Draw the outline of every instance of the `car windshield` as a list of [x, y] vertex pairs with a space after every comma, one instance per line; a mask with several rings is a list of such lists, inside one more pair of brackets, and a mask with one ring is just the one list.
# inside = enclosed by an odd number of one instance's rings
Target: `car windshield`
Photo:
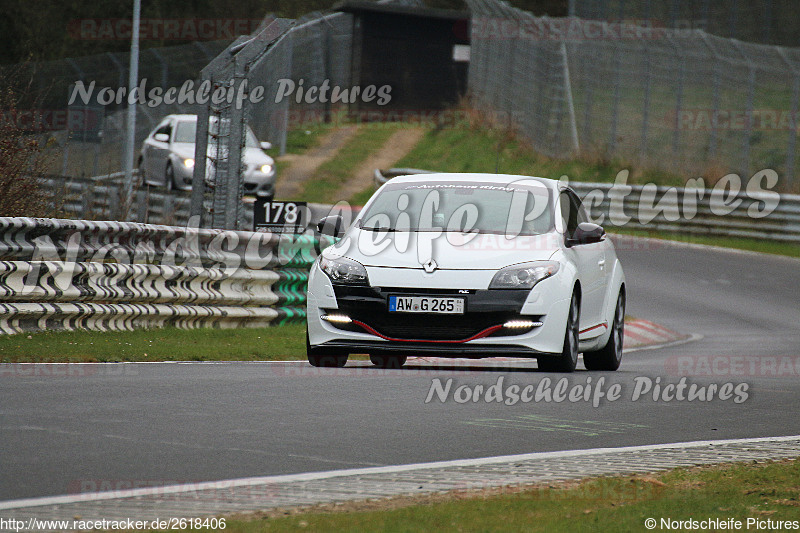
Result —
[[550, 197], [547, 187], [541, 182], [531, 178], [512, 183], [464, 182], [389, 183], [371, 203], [361, 220], [360, 227], [365, 230], [382, 231], [447, 231], [523, 235], [536, 235], [547, 233], [552, 227], [552, 214]]
[[[179, 143], [189, 143], [194, 144], [196, 136], [196, 121], [181, 121], [177, 123], [174, 142]], [[245, 145], [248, 147], [259, 148], [260, 144], [249, 126], [246, 128], [245, 141]]]

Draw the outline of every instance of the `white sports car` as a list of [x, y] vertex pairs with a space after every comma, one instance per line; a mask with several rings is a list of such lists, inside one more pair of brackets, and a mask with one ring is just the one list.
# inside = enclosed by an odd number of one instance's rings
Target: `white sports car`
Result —
[[[556, 180], [523, 176], [484, 174], [426, 174], [393, 178], [375, 193], [337, 244], [324, 249], [311, 268], [307, 299], [307, 354], [313, 366], [344, 366], [350, 353], [368, 353], [374, 365], [399, 369], [410, 355], [469, 358], [508, 356], [537, 358], [540, 370], [571, 372], [575, 369], [580, 351], [589, 370], [616, 370], [621, 362], [625, 307], [625, 278], [613, 245], [600, 225], [589, 223], [578, 195]], [[318, 225], [320, 232], [337, 236], [344, 224], [341, 214], [323, 218]]]

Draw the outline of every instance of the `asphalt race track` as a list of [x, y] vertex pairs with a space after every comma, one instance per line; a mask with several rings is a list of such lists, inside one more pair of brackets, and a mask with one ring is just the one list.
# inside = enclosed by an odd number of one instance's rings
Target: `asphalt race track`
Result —
[[[614, 401], [540, 401], [515, 403], [454, 402], [454, 390], [461, 385], [490, 387], [502, 377], [504, 391], [510, 385], [539, 387], [549, 377], [553, 389], [563, 375], [540, 373], [529, 360], [440, 366], [418, 361], [399, 371], [375, 371], [368, 362], [351, 362], [343, 369], [314, 369], [305, 363], [142, 364], [38, 366], [33, 373], [18, 365], [0, 365], [0, 500], [234, 478], [547, 451], [703, 440], [800, 434], [800, 294], [800, 261], [778, 257], [694, 248], [657, 241], [625, 240], [617, 245], [628, 279], [629, 314], [697, 337], [685, 344], [628, 352], [618, 373], [577, 372], [567, 377], [570, 386], [605, 378], [604, 390], [619, 383], [622, 396]], [[688, 384], [747, 384], [742, 404], [715, 395], [711, 401], [654, 401], [651, 393], [632, 402], [636, 384], [661, 377], [659, 385], [678, 384], [683, 375]], [[447, 402], [425, 402], [434, 379], [453, 380]]]

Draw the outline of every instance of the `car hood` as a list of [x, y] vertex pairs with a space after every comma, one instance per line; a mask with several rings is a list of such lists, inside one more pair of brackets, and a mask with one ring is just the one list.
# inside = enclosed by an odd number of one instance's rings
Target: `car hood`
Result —
[[244, 161], [248, 164], [256, 166], [260, 166], [266, 164], [275, 164], [272, 158], [263, 152], [260, 148], [250, 147], [246, 147], [244, 154]]
[[458, 233], [443, 233], [437, 237], [433, 233], [417, 232], [380, 233], [381, 239], [376, 238], [374, 232], [353, 228], [342, 241], [327, 250], [325, 255], [329, 257], [344, 256], [355, 260], [368, 267], [423, 268], [422, 264], [432, 258], [440, 269], [467, 270], [496, 270], [512, 264], [530, 261], [550, 259], [559, 247], [559, 236], [556, 232], [535, 236], [524, 236], [508, 239], [503, 235], [481, 234], [466, 242], [465, 235]]
[[180, 158], [182, 159], [195, 158], [195, 144], [191, 143], [173, 143], [172, 148], [172, 152]]

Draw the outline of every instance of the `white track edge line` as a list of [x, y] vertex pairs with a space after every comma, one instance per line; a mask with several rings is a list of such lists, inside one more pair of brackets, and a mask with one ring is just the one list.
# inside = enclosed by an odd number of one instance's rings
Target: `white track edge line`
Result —
[[184, 493], [197, 491], [303, 481], [311, 481], [342, 477], [361, 475], [394, 473], [452, 467], [462, 467], [509, 463], [528, 460], [587, 456], [611, 453], [619, 453], [668, 449], [683, 449], [732, 444], [752, 444], [770, 442], [800, 441], [800, 435], [788, 436], [696, 441], [608, 448], [601, 448], [532, 453], [457, 460], [363, 468], [233, 479], [188, 484], [105, 492], [30, 498], [0, 502], [0, 510], [101, 501], [142, 496]]

